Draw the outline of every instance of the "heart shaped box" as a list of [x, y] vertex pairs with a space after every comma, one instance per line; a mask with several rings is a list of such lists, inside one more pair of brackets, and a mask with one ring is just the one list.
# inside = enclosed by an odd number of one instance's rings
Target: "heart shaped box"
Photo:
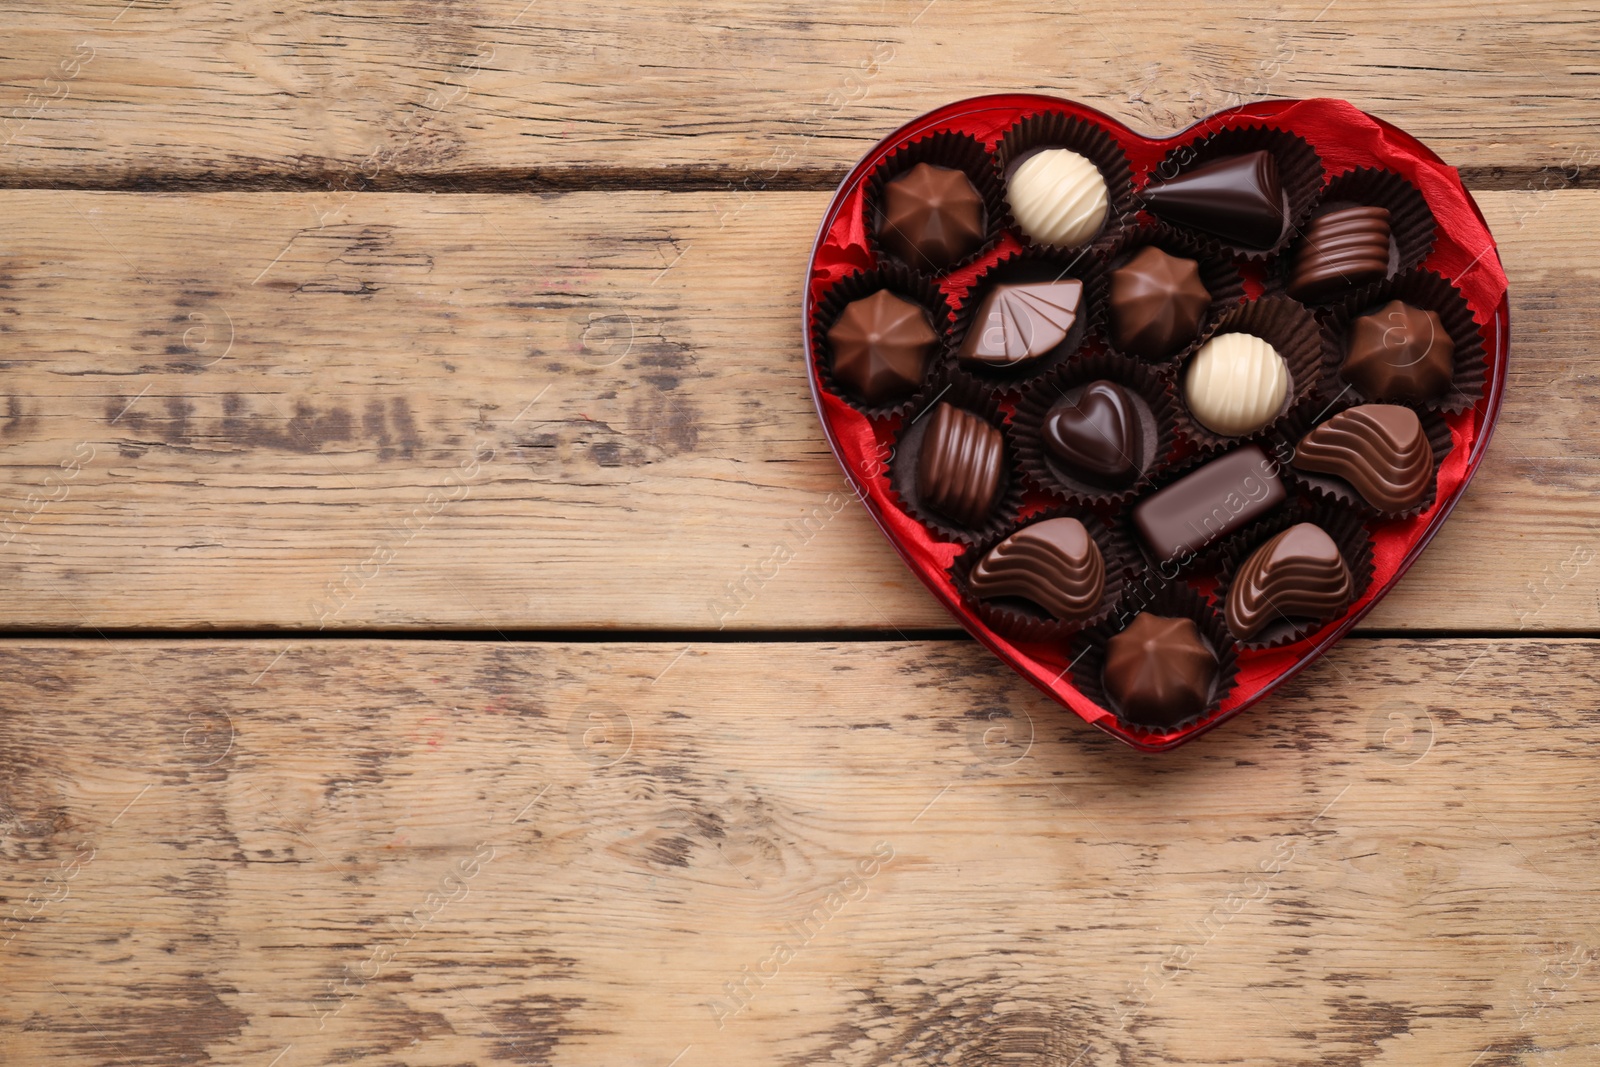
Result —
[[[1400, 579], [1445, 522], [1486, 452], [1506, 384], [1509, 332], [1507, 281], [1488, 225], [1454, 169], [1409, 134], [1340, 100], [1262, 101], [1220, 112], [1168, 138], [1146, 138], [1100, 112], [1071, 101], [1035, 94], [1001, 94], [963, 100], [922, 115], [879, 142], [847, 175], [823, 217], [812, 253], [803, 299], [802, 324], [812, 396], [831, 447], [862, 502], [909, 567], [973, 636], [1037, 687], [1088, 722], [1140, 751], [1169, 751], [1242, 712], [1321, 656], [1359, 621]], [[1437, 224], [1435, 242], [1420, 268], [1442, 276], [1459, 290], [1469, 306], [1487, 358], [1482, 394], [1471, 408], [1446, 415], [1452, 446], [1437, 473], [1437, 490], [1431, 504], [1414, 517], [1368, 521], [1374, 577], [1367, 591], [1341, 615], [1287, 646], [1238, 650], [1236, 679], [1223, 701], [1201, 719], [1164, 733], [1127, 725], [1083, 694], [1070, 678], [1075, 650], [1070, 643], [1013, 641], [991, 629], [963, 602], [948, 572], [962, 546], [936, 535], [901, 508], [890, 486], [888, 462], [904, 415], [871, 420], [820, 383], [814, 328], [819, 298], [841, 278], [882, 265], [865, 221], [869, 175], [898, 147], [938, 130], [967, 134], [992, 152], [1003, 133], [1022, 117], [1049, 111], [1093, 123], [1108, 132], [1126, 154], [1138, 189], [1173, 148], [1245, 124], [1289, 131], [1306, 139], [1321, 157], [1325, 182], [1365, 167], [1397, 172], [1421, 193]], [[975, 277], [1000, 258], [1017, 252], [1017, 240], [1009, 234], [938, 282], [952, 306], [957, 306]], [[1261, 295], [1273, 268], [1238, 260], [1250, 301]], [[1023, 507], [1025, 516], [1048, 505], [1030, 495]]]

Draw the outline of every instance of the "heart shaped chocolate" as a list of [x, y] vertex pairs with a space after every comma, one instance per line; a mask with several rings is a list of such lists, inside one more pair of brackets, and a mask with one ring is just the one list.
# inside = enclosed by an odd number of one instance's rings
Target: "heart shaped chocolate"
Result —
[[[1086, 721], [1141, 750], [1168, 750], [1237, 715], [1325, 653], [1391, 589], [1445, 522], [1484, 454], [1505, 391], [1509, 321], [1506, 279], [1486, 223], [1453, 169], [1410, 135], [1339, 100], [1269, 101], [1227, 110], [1167, 138], [1147, 138], [1081, 103], [1011, 93], [957, 102], [912, 121], [874, 147], [846, 178], [822, 220], [803, 297], [810, 384], [826, 437], [861, 499], [905, 562], [963, 625], [1018, 673]], [[901, 405], [885, 409], [837, 378], [827, 335], [846, 305], [881, 288], [915, 299], [941, 337], [915, 383], [901, 373]], [[919, 237], [945, 229], [943, 188], [986, 199], [982, 227], [937, 255], [888, 233], [879, 193], [905, 175], [892, 224]], [[1232, 351], [1275, 354], [1267, 404], [1260, 359], [1218, 359]], [[1071, 283], [1072, 302], [1003, 286]], [[1086, 585], [1103, 557], [1104, 596]], [[1020, 602], [1044, 605], [1045, 616], [1006, 609]], [[1201, 351], [1214, 365], [1186, 374]], [[1164, 652], [1182, 639], [1182, 662]]]
[[1119, 488], [1136, 480], [1142, 468], [1140, 458], [1141, 436], [1138, 426], [1140, 415], [1128, 391], [1113, 382], [1095, 381], [1086, 386], [1075, 399], [1065, 398], [1057, 403], [1047, 415], [1043, 431], [1045, 446], [1054, 457], [1084, 480], [1111, 488]]

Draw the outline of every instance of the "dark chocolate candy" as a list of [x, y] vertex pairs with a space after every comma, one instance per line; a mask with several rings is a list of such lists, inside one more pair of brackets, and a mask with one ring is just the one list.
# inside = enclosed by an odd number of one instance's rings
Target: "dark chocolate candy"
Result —
[[1346, 482], [1373, 507], [1385, 512], [1400, 512], [1414, 506], [1425, 497], [1432, 475], [1432, 450], [1417, 414], [1408, 407], [1385, 404], [1366, 404], [1347, 409], [1303, 435], [1290, 464], [1300, 470], [1331, 475]]
[[1454, 370], [1454, 344], [1436, 312], [1419, 310], [1396, 299], [1377, 312], [1356, 319], [1351, 328], [1346, 357], [1341, 369], [1342, 376], [1370, 400], [1424, 402], [1440, 398], [1450, 385]]
[[888, 250], [917, 269], [937, 271], [956, 263], [979, 248], [985, 239], [983, 198], [963, 171], [921, 162], [885, 185], [883, 193], [883, 212], [878, 231], [879, 240]]
[[939, 341], [924, 309], [884, 289], [847, 305], [827, 334], [833, 352], [832, 371], [839, 383], [867, 404], [879, 404], [909, 396], [920, 384], [928, 359]]
[[1277, 473], [1277, 466], [1258, 446], [1249, 445], [1209, 462], [1139, 502], [1132, 511], [1135, 526], [1154, 556], [1162, 562], [1177, 560], [1197, 552], [1267, 513], [1284, 501], [1288, 495]]
[[1312, 523], [1299, 523], [1282, 531], [1256, 549], [1237, 570], [1227, 594], [1225, 616], [1230, 629], [1242, 640], [1250, 640], [1279, 620], [1307, 619], [1321, 621], [1341, 613], [1350, 603], [1354, 595], [1352, 575], [1336, 543], [1322, 528]]
[[1114, 341], [1122, 351], [1154, 360], [1163, 360], [1177, 353], [1195, 338], [1212, 298], [1201, 281], [1196, 260], [1173, 256], [1156, 247], [1146, 247], [1123, 266], [1111, 272], [1109, 299]]
[[1003, 474], [1003, 439], [999, 430], [978, 416], [941, 401], [929, 417], [931, 421], [922, 442], [917, 468], [917, 491], [920, 498], [930, 508], [963, 525], [977, 527], [983, 524], [1000, 493]]
[[983, 598], [1018, 597], [1038, 605], [1058, 620], [1069, 622], [1087, 619], [1099, 612], [1104, 591], [1105, 569], [1103, 557], [1095, 542], [1078, 518], [1062, 517], [1040, 521], [1015, 532], [990, 551], [972, 570], [969, 582], [974, 593]]
[[1386, 208], [1357, 206], [1334, 210], [1314, 218], [1308, 226], [1300, 246], [1287, 288], [1290, 295], [1300, 300], [1323, 301], [1360, 286], [1381, 280], [1387, 275], [1390, 259], [1390, 213]]
[[960, 348], [958, 358], [963, 365], [1005, 367], [1034, 360], [1052, 350], [1066, 339], [1080, 313], [1084, 284], [1074, 278], [1059, 281], [1024, 284], [1000, 284], [991, 289], [984, 298]]
[[1103, 685], [1121, 719], [1152, 727], [1169, 727], [1200, 714], [1210, 702], [1218, 671], [1218, 660], [1204, 642], [1194, 621], [1187, 618], [1169, 618], [1141, 612], [1127, 628], [1107, 641]]
[[1220, 158], [1145, 189], [1145, 204], [1150, 211], [1169, 222], [1211, 233], [1244, 247], [1266, 249], [1276, 244], [1286, 227], [1285, 202], [1275, 159], [1267, 150]]
[[1121, 488], [1134, 482], [1143, 471], [1144, 413], [1127, 390], [1113, 382], [1101, 380], [1090, 383], [1074, 396], [1063, 397], [1048, 411], [1043, 428], [1043, 439], [1047, 450], [1073, 474], [1087, 483], [1108, 488]]

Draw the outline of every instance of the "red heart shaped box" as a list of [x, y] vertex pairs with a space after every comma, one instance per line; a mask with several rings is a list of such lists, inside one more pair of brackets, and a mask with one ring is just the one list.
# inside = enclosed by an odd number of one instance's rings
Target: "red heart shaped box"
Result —
[[[970, 633], [1030, 682], [1087, 721], [1133, 747], [1148, 751], [1168, 751], [1247, 709], [1326, 652], [1394, 586], [1445, 522], [1482, 459], [1497, 418], [1506, 381], [1509, 336], [1507, 283], [1496, 247], [1482, 214], [1453, 169], [1409, 134], [1340, 100], [1262, 101], [1219, 112], [1168, 138], [1142, 136], [1100, 112], [1072, 101], [1032, 94], [1000, 94], [959, 101], [923, 115], [882, 140], [850, 171], [826, 211], [813, 249], [803, 302], [802, 326], [812, 396], [833, 452], [870, 513], [911, 569]], [[865, 177], [897, 146], [924, 133], [947, 129], [971, 134], [991, 148], [1018, 118], [1044, 110], [1079, 116], [1106, 128], [1128, 155], [1138, 188], [1170, 149], [1203, 133], [1256, 122], [1306, 137], [1322, 157], [1326, 179], [1362, 165], [1397, 171], [1422, 192], [1438, 224], [1434, 247], [1422, 265], [1453, 282], [1467, 299], [1484, 339], [1489, 364], [1485, 391], [1475, 408], [1447, 418], [1454, 443], [1439, 472], [1436, 500], [1427, 511], [1412, 519], [1371, 523], [1375, 572], [1369, 591], [1340, 617], [1299, 642], [1271, 650], [1240, 650], [1236, 686], [1214, 713], [1186, 728], [1159, 735], [1129, 729], [1075, 688], [1069, 677], [1070, 660], [1066, 646], [1011, 641], [986, 627], [961, 601], [945, 571], [961, 549], [936, 537], [894, 504], [883, 459], [890, 454], [900, 420], [873, 422], [821, 387], [811, 346], [814, 306], [829, 286], [847, 275], [876, 265], [864, 222]], [[979, 260], [940, 282], [946, 294], [958, 299], [976, 274], [1014, 243], [1010, 238]], [[1246, 272], [1247, 293], [1252, 299], [1262, 291], [1259, 272]]]

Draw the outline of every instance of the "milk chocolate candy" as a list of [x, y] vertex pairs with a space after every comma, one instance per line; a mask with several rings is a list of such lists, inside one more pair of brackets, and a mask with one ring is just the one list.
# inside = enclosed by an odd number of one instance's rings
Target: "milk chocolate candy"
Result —
[[1343, 377], [1370, 400], [1426, 402], [1443, 397], [1454, 375], [1454, 342], [1442, 324], [1439, 315], [1393, 300], [1376, 313], [1357, 318], [1351, 327], [1346, 356], [1341, 371]]
[[1048, 353], [1066, 340], [1081, 311], [1084, 284], [1075, 278], [1028, 284], [1002, 284], [994, 286], [983, 299], [958, 353], [959, 362], [968, 366], [1006, 367], [1033, 361]]
[[1267, 249], [1276, 244], [1286, 227], [1285, 200], [1275, 159], [1269, 151], [1263, 150], [1217, 159], [1145, 189], [1145, 207], [1169, 223], [1205, 231], [1246, 248]]
[[929, 358], [939, 341], [924, 309], [888, 291], [882, 290], [847, 305], [827, 334], [833, 352], [832, 371], [839, 384], [867, 404], [880, 404], [909, 396], [919, 385]]
[[1163, 360], [1177, 353], [1195, 338], [1213, 297], [1201, 283], [1197, 261], [1171, 255], [1151, 245], [1111, 273], [1109, 302], [1114, 341], [1122, 351], [1153, 360]]
[[928, 417], [931, 422], [922, 441], [918, 459], [916, 488], [920, 498], [928, 507], [963, 525], [977, 527], [986, 520], [1002, 488], [1004, 452], [1002, 435], [999, 430], [979, 416], [941, 401]]
[[1348, 483], [1359, 495], [1380, 512], [1400, 512], [1412, 507], [1425, 497], [1432, 477], [1433, 457], [1429, 442], [1417, 414], [1407, 407], [1385, 404], [1364, 404], [1344, 410], [1301, 437], [1290, 465], [1300, 470], [1331, 475]]
[[1077, 518], [1061, 517], [1037, 522], [1018, 531], [990, 550], [971, 572], [970, 585], [975, 595], [986, 598], [1017, 597], [1037, 605], [1056, 619], [1066, 622], [1086, 620], [1099, 612], [1105, 584], [1105, 561], [1093, 538]]
[[1285, 501], [1287, 492], [1277, 473], [1277, 466], [1258, 446], [1249, 445], [1209, 462], [1139, 502], [1132, 512], [1135, 527], [1152, 554], [1159, 562], [1181, 561], [1264, 515]]
[[1218, 671], [1218, 660], [1205, 644], [1193, 619], [1169, 618], [1141, 612], [1126, 629], [1108, 639], [1102, 683], [1122, 720], [1157, 728], [1170, 727], [1200, 714], [1210, 702]]
[[1363, 285], [1382, 280], [1389, 270], [1391, 238], [1389, 210], [1379, 207], [1348, 207], [1327, 212], [1313, 219], [1307, 227], [1297, 255], [1287, 288], [1290, 295], [1302, 301], [1324, 301]]
[[1256, 549], [1237, 570], [1227, 594], [1225, 616], [1229, 627], [1240, 640], [1250, 640], [1276, 622], [1306, 619], [1320, 622], [1343, 612], [1354, 596], [1352, 575], [1335, 541], [1320, 527], [1312, 523], [1298, 523], [1276, 535]]
[[877, 235], [884, 248], [915, 268], [939, 271], [964, 259], [985, 242], [983, 198], [963, 171], [922, 162], [886, 184], [883, 191], [883, 211]]

